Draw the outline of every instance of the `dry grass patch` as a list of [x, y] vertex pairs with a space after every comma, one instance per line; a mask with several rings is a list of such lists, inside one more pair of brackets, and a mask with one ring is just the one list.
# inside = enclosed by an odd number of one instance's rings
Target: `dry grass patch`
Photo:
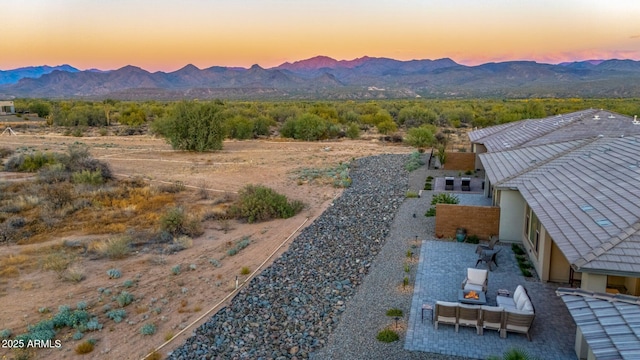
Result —
[[116, 237], [105, 240], [92, 242], [89, 246], [89, 251], [93, 252], [102, 257], [106, 257], [113, 260], [116, 259], [121, 259], [125, 258], [129, 255], [131, 250], [130, 247], [132, 240], [129, 236], [119, 236], [121, 237]]

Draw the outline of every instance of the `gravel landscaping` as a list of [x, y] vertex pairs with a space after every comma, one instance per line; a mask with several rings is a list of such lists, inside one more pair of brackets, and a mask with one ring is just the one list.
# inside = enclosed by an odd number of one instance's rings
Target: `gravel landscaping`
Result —
[[[366, 306], [367, 302], [356, 302], [354, 296], [364, 281], [374, 283], [366, 273], [387, 273], [383, 266], [388, 260], [394, 267], [394, 271], [388, 273], [390, 285], [401, 285], [403, 273], [402, 257], [394, 261], [386, 259], [397, 255], [386, 250], [383, 258], [381, 252], [390, 232], [393, 220], [402, 204], [408, 185], [408, 176], [403, 167], [408, 155], [381, 155], [357, 160], [352, 165], [351, 175], [353, 183], [325, 212], [299, 234], [285, 253], [241, 290], [228, 307], [222, 309], [198, 329], [185, 343], [170, 354], [169, 359], [209, 359], [214, 358], [263, 359], [308, 358], [311, 353], [325, 347], [330, 334], [341, 324], [350, 324], [351, 320], [341, 316], [346, 308]], [[400, 307], [408, 315], [411, 291], [400, 294], [385, 294], [384, 308], [391, 306]], [[413, 233], [426, 220], [421, 209], [408, 231]], [[372, 346], [380, 346], [384, 351], [401, 345], [378, 344], [374, 334]], [[372, 313], [371, 317], [385, 321], [389, 320], [384, 314]], [[407, 242], [397, 246], [397, 251], [406, 252]], [[331, 355], [331, 350], [327, 349], [330, 358], [351, 358]], [[371, 355], [365, 358], [378, 358], [371, 348]], [[394, 223], [394, 230], [406, 225]], [[413, 211], [410, 207], [402, 206], [403, 211]], [[325, 358], [319, 352], [316, 358]], [[412, 200], [406, 204], [418, 204]], [[364, 330], [358, 327], [355, 332]], [[375, 258], [377, 264], [372, 267]]]

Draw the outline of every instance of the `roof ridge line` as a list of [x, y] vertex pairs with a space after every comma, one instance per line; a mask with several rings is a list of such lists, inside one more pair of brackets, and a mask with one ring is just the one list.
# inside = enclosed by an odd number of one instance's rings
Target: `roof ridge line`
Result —
[[[586, 115], [590, 115], [595, 112], [602, 111], [600, 110], [591, 108], [587, 110], [582, 110], [586, 114], [577, 116], [577, 119], [573, 119], [564, 123], [556, 128], [551, 128], [545, 132], [543, 132], [538, 136], [535, 138], [520, 144], [517, 148], [526, 147], [526, 144], [531, 142], [539, 138], [549, 134], [556, 131], [560, 129], [568, 126], [572, 124], [577, 120], [582, 120]], [[546, 117], [548, 118], [552, 118], [555, 116], [550, 116], [552, 117]], [[531, 120], [539, 120], [537, 119], [528, 119]], [[547, 118], [542, 118], [544, 119], [539, 119], [542, 120]]]
[[556, 295], [558, 296], [569, 295], [585, 297], [607, 301], [612, 302], [618, 302], [637, 305], [640, 305], [640, 297], [630, 295], [622, 294], [614, 294], [598, 292], [583, 289], [579, 288], [566, 288], [560, 287], [556, 289]]
[[[640, 230], [640, 219], [634, 223], [621, 231], [617, 235], [613, 236], [578, 259], [572, 264], [573, 270], [578, 270], [585, 265], [596, 259], [610, 249], [615, 246], [627, 239]], [[591, 257], [590, 254], [594, 257], [590, 260], [588, 260], [587, 257]], [[599, 250], [603, 251], [599, 254], [595, 253]]]
[[[583, 139], [583, 143], [578, 145], [575, 147], [567, 149], [556, 154], [546, 159], [540, 161], [536, 161], [534, 165], [528, 167], [496, 183], [494, 186], [504, 183], [540, 167], [569, 153], [582, 148], [586, 146], [591, 144], [599, 139], [598, 137], [588, 139]], [[572, 140], [564, 142], [572, 142], [577, 140]], [[509, 149], [512, 150], [518, 150], [516, 149]], [[558, 143], [563, 143], [562, 141]]]

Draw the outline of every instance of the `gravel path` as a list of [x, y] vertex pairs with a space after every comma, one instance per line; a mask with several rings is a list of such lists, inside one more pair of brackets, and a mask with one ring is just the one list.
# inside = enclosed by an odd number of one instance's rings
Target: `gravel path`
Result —
[[[408, 176], [403, 167], [408, 155], [383, 155], [356, 160], [350, 174], [354, 183], [327, 210], [293, 240], [288, 250], [269, 267], [256, 277], [233, 299], [228, 307], [222, 309], [194, 332], [193, 336], [169, 355], [170, 359], [302, 359], [324, 346], [329, 336], [340, 324], [351, 320], [340, 319], [348, 304], [357, 308], [359, 303], [351, 301], [375, 259], [377, 264], [388, 261], [378, 256], [388, 236], [393, 219], [404, 200]], [[405, 295], [391, 296], [385, 306], [402, 306], [406, 313], [412, 292], [407, 291]], [[397, 284], [404, 275], [401, 259], [396, 261], [395, 271], [389, 274]], [[385, 316], [375, 313], [372, 318], [389, 320]], [[340, 359], [349, 357], [334, 356]]]
[[[411, 249], [416, 255], [420, 252], [420, 242], [414, 241], [417, 235], [419, 240], [433, 238], [435, 223], [435, 217], [426, 218], [424, 214], [430, 206], [431, 191], [423, 191], [421, 199], [406, 199], [400, 207], [394, 219], [390, 233], [380, 253], [376, 258], [362, 285], [355, 296], [350, 300], [337, 328], [330, 336], [326, 346], [311, 355], [311, 359], [348, 359], [352, 360], [363, 359], [428, 359], [451, 360], [465, 358], [429, 353], [408, 351], [403, 349], [406, 324], [410, 311], [413, 292], [413, 287], [402, 288], [402, 280], [405, 274], [404, 263], [411, 263], [410, 284], [414, 283], [417, 265], [417, 255], [411, 261], [407, 257], [407, 250]], [[392, 343], [383, 343], [376, 340], [377, 332], [387, 327], [395, 328], [394, 319], [386, 316], [386, 311], [391, 308], [400, 308], [404, 315], [398, 326], [400, 340]], [[426, 171], [424, 167], [411, 173], [409, 177], [409, 188], [414, 191], [422, 188], [426, 177]]]

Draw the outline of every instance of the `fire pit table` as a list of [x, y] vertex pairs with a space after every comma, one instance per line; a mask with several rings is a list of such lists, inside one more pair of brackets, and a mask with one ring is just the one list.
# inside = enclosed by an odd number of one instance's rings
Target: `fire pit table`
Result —
[[467, 291], [460, 289], [458, 291], [458, 302], [468, 304], [483, 305], [487, 303], [485, 293], [481, 291], [475, 293], [477, 297], [478, 298], [471, 297], [467, 297], [470, 291]]

